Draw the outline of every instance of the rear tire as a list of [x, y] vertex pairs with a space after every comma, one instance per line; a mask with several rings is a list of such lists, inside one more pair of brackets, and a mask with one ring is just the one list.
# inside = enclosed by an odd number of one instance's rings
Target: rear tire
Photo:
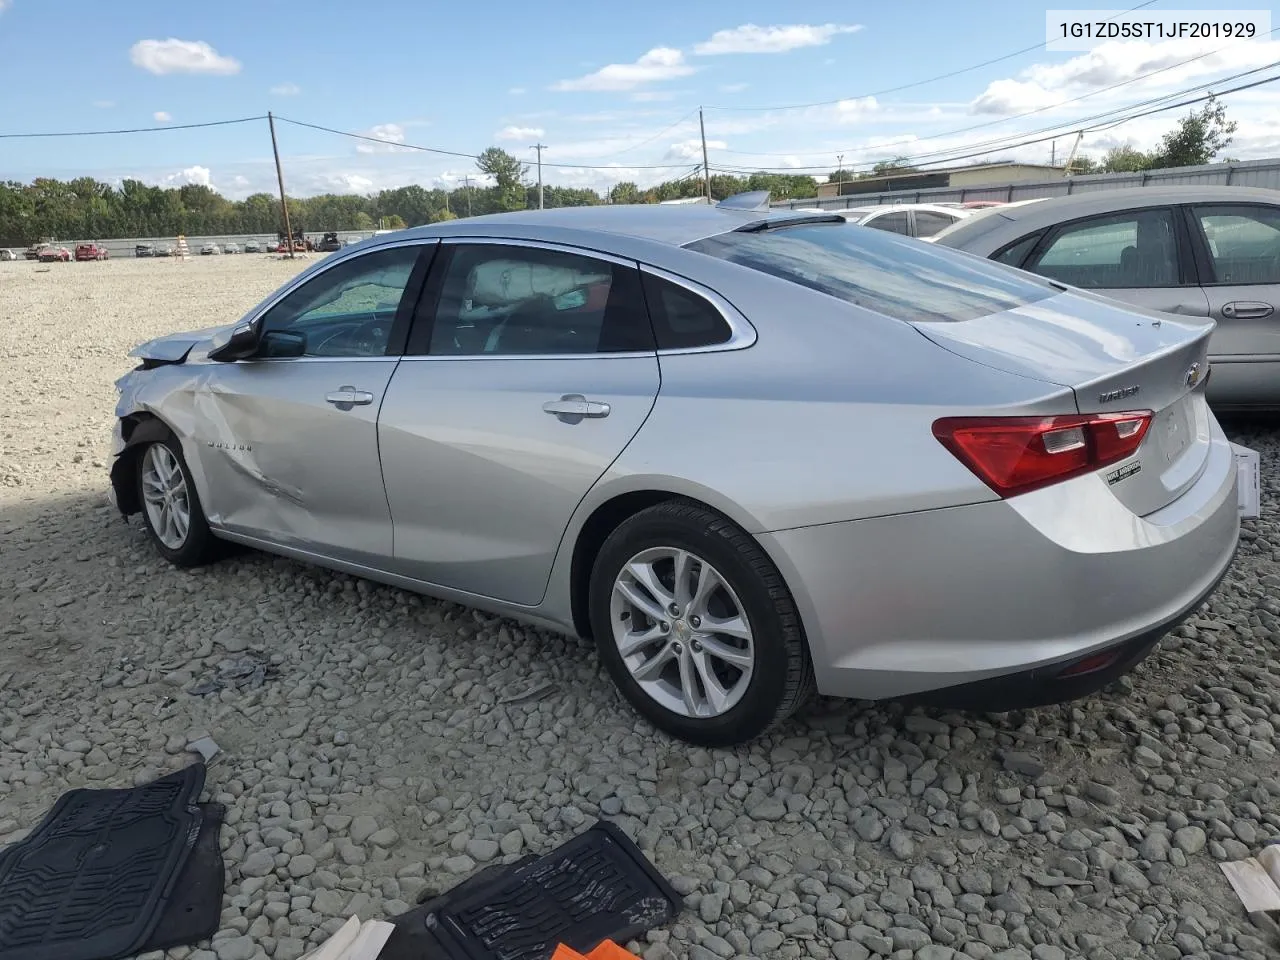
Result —
[[204, 565], [218, 559], [221, 554], [220, 543], [212, 534], [205, 518], [200, 500], [177, 438], [171, 434], [163, 440], [146, 444], [137, 454], [136, 484], [143, 522], [155, 547], [165, 559], [177, 566], [187, 568]]
[[753, 539], [725, 517], [690, 501], [670, 500], [641, 511], [620, 524], [605, 541], [593, 567], [589, 589], [590, 620], [600, 657], [621, 693], [639, 713], [664, 732], [696, 745], [722, 748], [752, 740], [790, 716], [814, 694], [814, 676], [801, 621], [793, 599], [776, 567]]

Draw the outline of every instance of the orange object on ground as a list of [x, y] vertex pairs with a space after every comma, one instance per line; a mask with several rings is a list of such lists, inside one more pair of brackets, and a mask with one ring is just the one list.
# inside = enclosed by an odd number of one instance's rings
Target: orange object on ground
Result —
[[585, 955], [562, 944], [558, 946], [551, 960], [635, 960], [635, 955], [626, 950], [610, 940], [605, 940], [589, 953]]

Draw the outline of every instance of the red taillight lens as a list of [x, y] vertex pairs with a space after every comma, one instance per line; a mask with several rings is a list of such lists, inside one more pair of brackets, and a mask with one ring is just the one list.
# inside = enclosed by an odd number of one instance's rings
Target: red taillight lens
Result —
[[934, 436], [993, 490], [1005, 498], [1090, 472], [1128, 457], [1137, 451], [1151, 422], [1151, 411], [1105, 414], [1035, 417], [942, 418], [933, 424]]

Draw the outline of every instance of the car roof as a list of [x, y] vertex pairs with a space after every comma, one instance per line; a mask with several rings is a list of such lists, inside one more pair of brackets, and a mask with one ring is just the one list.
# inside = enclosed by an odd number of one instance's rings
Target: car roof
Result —
[[1050, 226], [1081, 218], [1135, 209], [1187, 203], [1255, 203], [1280, 204], [1280, 191], [1258, 188], [1209, 185], [1171, 185], [1097, 190], [1084, 193], [1042, 199], [1038, 202], [992, 208], [982, 211], [982, 215], [965, 219], [937, 234], [935, 240], [941, 244], [985, 255], [1011, 240]]
[[396, 232], [406, 239], [421, 237], [477, 235], [489, 228], [500, 228], [501, 233], [527, 232], [532, 236], [569, 231], [604, 234], [681, 246], [709, 237], [756, 225], [830, 218], [831, 211], [812, 209], [749, 210], [700, 204], [630, 204], [572, 207], [521, 211], [464, 218]]

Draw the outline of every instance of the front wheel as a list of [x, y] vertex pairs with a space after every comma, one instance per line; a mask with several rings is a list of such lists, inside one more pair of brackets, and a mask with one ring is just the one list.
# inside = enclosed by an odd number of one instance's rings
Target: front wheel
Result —
[[217, 558], [217, 542], [208, 527], [196, 489], [176, 438], [171, 435], [164, 440], [148, 444], [139, 454], [137, 474], [138, 499], [146, 528], [158, 551], [170, 562], [180, 567], [192, 567], [205, 564]]
[[589, 601], [592, 629], [602, 661], [628, 702], [657, 727], [678, 738], [703, 746], [728, 746], [751, 740], [791, 715], [813, 694], [814, 678], [799, 614], [781, 575], [757, 543], [729, 520], [695, 503], [673, 500], [650, 507], [623, 522], [604, 543], [592, 572]]

